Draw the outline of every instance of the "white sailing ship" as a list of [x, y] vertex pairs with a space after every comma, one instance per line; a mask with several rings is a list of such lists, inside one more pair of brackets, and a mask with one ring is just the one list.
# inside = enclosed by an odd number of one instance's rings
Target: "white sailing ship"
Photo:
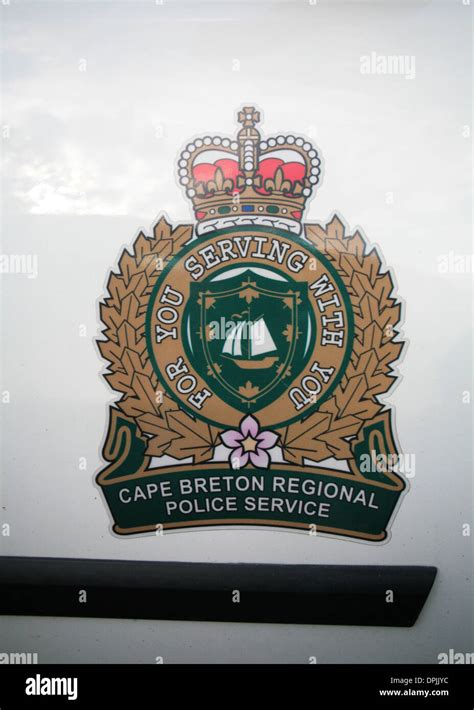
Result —
[[271, 356], [266, 353], [276, 352], [277, 348], [265, 322], [263, 317], [260, 317], [255, 320], [243, 320], [232, 326], [227, 336], [222, 350], [222, 354], [227, 357], [232, 359], [237, 366], [244, 369], [254, 369], [267, 368], [271, 366], [278, 360], [278, 356]]

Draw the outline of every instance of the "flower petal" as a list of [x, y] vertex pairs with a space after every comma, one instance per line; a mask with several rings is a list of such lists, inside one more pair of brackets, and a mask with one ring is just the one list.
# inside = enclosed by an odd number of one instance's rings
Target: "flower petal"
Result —
[[237, 430], [228, 430], [221, 433], [220, 437], [224, 445], [230, 448], [234, 448], [238, 447], [240, 443], [243, 439], [243, 436], [241, 432]]
[[268, 468], [270, 463], [270, 458], [269, 454], [265, 451], [257, 448], [257, 450], [253, 452], [250, 452], [250, 458], [251, 462], [255, 467], [262, 468]]
[[273, 448], [276, 444], [279, 438], [279, 434], [277, 434], [271, 431], [262, 431], [257, 437], [258, 444], [256, 448], [265, 449]]
[[246, 466], [248, 462], [249, 458], [249, 453], [243, 451], [243, 447], [240, 446], [231, 453], [229, 457], [229, 461], [231, 465], [231, 467], [237, 470]]
[[251, 415], [249, 415], [243, 419], [240, 424], [240, 430], [244, 438], [250, 435], [252, 438], [256, 438], [256, 437], [259, 432], [259, 426], [258, 421]]

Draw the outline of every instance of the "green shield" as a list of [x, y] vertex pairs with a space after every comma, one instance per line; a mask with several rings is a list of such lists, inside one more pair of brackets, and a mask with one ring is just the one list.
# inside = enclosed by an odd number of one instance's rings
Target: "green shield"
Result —
[[208, 384], [209, 388], [229, 404], [242, 411], [256, 411], [266, 406], [283, 393], [289, 384], [304, 368], [314, 345], [315, 335], [315, 320], [308, 301], [308, 284], [292, 280], [287, 274], [272, 268], [250, 265], [243, 268], [226, 267], [199, 283], [192, 284], [190, 297], [185, 313], [182, 336], [190, 363]]

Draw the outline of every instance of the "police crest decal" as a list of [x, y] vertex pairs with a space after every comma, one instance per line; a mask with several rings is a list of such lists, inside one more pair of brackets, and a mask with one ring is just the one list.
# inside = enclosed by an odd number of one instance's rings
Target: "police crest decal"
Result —
[[393, 410], [380, 401], [397, 379], [394, 369], [404, 345], [397, 330], [402, 308], [394, 293], [394, 283], [376, 248], [369, 248], [359, 231], [349, 235], [337, 215], [327, 225], [302, 223], [304, 210], [320, 179], [320, 157], [308, 140], [290, 134], [263, 139], [258, 129], [259, 111], [246, 106], [237, 114], [241, 127], [235, 139], [205, 136], [188, 144], [178, 160], [178, 178], [194, 208], [196, 224], [172, 226], [162, 217], [149, 237], [140, 233], [129, 251], [125, 249], [107, 283], [107, 293], [99, 305], [103, 331], [97, 346], [108, 365], [103, 377], [120, 397], [110, 406], [108, 429], [103, 448], [105, 465], [96, 477], [114, 521], [113, 531], [121, 535], [216, 526], [265, 526], [377, 542], [384, 541], [407, 481], [399, 474], [401, 458], [394, 431]]

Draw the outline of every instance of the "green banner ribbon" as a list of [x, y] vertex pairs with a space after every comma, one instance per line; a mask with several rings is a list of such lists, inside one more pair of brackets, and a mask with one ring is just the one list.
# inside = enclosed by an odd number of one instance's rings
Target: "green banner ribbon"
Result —
[[245, 468], [234, 471], [227, 463], [206, 463], [205, 467], [181, 465], [149, 469], [150, 458], [145, 455], [146, 444], [132, 420], [112, 408], [109, 432], [103, 453], [109, 465], [98, 474], [97, 481], [102, 488], [114, 521], [114, 531], [119, 534], [133, 534], [177, 528], [253, 525], [303, 529], [311, 534], [324, 533], [378, 541], [385, 540], [390, 521], [405, 486], [404, 480], [390, 470], [383, 470], [383, 457], [396, 451], [390, 428], [390, 416], [387, 412], [365, 425], [359, 437], [353, 444], [354, 459], [350, 461], [350, 472], [314, 466], [299, 467], [283, 463], [274, 463], [270, 469]]

